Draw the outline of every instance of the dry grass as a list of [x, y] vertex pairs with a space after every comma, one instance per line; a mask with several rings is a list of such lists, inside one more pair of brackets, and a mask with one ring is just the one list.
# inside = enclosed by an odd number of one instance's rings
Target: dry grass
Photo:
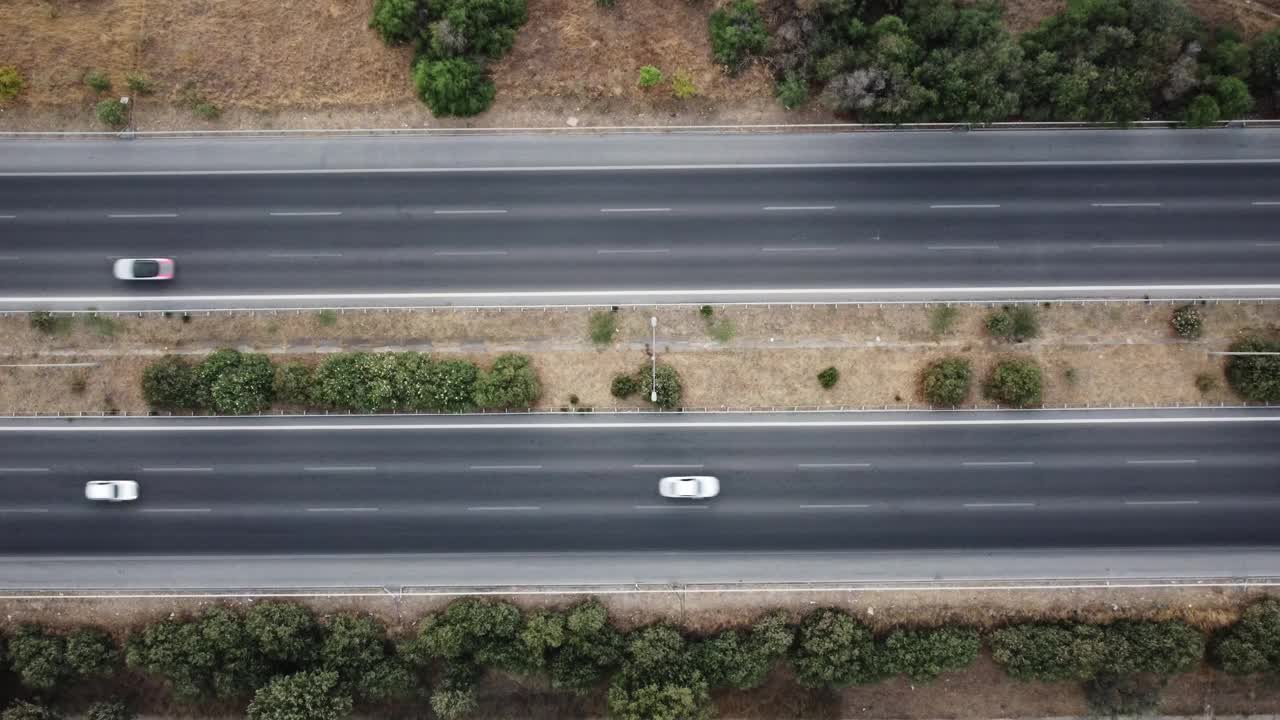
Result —
[[[43, 336], [19, 317], [0, 318], [0, 347], [8, 348], [5, 363], [98, 361], [96, 369], [0, 368], [0, 410], [26, 412], [146, 412], [137, 384], [141, 369], [154, 355], [165, 352], [202, 353], [224, 345], [305, 359], [319, 352], [406, 348], [487, 362], [494, 353], [524, 351], [532, 357], [544, 384], [543, 407], [566, 407], [574, 394], [582, 407], [611, 407], [621, 404], [608, 393], [613, 375], [637, 370], [648, 362], [649, 315], [659, 316], [659, 357], [682, 373], [686, 406], [879, 406], [923, 403], [917, 385], [918, 372], [931, 361], [956, 353], [971, 359], [978, 379], [996, 362], [1010, 356], [1031, 356], [1045, 366], [1045, 404], [1154, 405], [1236, 401], [1221, 378], [1221, 361], [1207, 356], [1207, 350], [1223, 348], [1245, 331], [1280, 331], [1280, 304], [1205, 305], [1205, 336], [1195, 343], [1177, 340], [1168, 328], [1169, 305], [1123, 305], [1055, 305], [1040, 309], [1041, 337], [1015, 346], [988, 339], [983, 329], [984, 308], [962, 307], [950, 332], [936, 338], [929, 330], [929, 309], [918, 306], [792, 306], [720, 308], [714, 317], [732, 322], [736, 336], [724, 344], [708, 336], [707, 323], [694, 308], [629, 309], [618, 312], [616, 341], [606, 348], [594, 348], [587, 335], [588, 310], [533, 311], [461, 310], [342, 313], [328, 326], [315, 314], [195, 316], [188, 324], [175, 317], [120, 318], [113, 336], [100, 336], [81, 320], [65, 335]], [[820, 389], [815, 373], [831, 364], [841, 371], [841, 381], [831, 390]], [[1218, 379], [1218, 387], [1204, 394], [1195, 388], [1196, 376], [1203, 372]], [[974, 391], [966, 404], [990, 406]]]

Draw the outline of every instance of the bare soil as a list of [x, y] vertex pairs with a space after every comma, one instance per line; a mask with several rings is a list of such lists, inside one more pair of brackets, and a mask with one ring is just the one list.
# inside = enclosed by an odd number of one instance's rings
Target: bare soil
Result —
[[[576, 394], [579, 407], [642, 407], [642, 400], [620, 401], [608, 394], [613, 375], [638, 370], [649, 362], [650, 315], [658, 316], [658, 359], [677, 368], [684, 382], [686, 407], [867, 407], [924, 405], [918, 386], [919, 372], [932, 361], [952, 354], [970, 358], [980, 380], [994, 363], [1009, 357], [1034, 357], [1045, 368], [1045, 405], [1162, 405], [1237, 402], [1222, 378], [1222, 359], [1208, 355], [1247, 333], [1280, 333], [1280, 304], [1247, 303], [1202, 306], [1206, 334], [1194, 342], [1175, 337], [1169, 327], [1170, 305], [1127, 303], [1040, 306], [1041, 336], [1015, 345], [991, 339], [982, 328], [987, 308], [959, 306], [951, 329], [935, 337], [930, 328], [930, 307], [906, 305], [728, 307], [715, 309], [712, 323], [728, 323], [732, 334], [724, 343], [712, 337], [707, 320], [694, 308], [637, 308], [618, 311], [616, 341], [604, 347], [592, 346], [587, 337], [589, 310], [455, 310], [340, 313], [330, 318], [314, 312], [193, 316], [189, 322], [153, 315], [90, 323], [82, 316], [68, 323], [66, 334], [45, 335], [31, 328], [25, 316], [0, 317], [0, 364], [97, 363], [91, 367], [0, 367], [0, 413], [146, 412], [138, 381], [145, 365], [166, 352], [190, 353], [194, 358], [223, 346], [273, 354], [278, 359], [317, 360], [325, 353], [347, 350], [411, 350], [487, 362], [499, 352], [524, 352], [531, 356], [545, 387], [540, 408], [566, 408]], [[828, 365], [838, 368], [842, 379], [832, 390], [822, 390], [815, 375]], [[1199, 374], [1212, 377], [1215, 386], [1203, 392], [1195, 386]], [[965, 405], [992, 407], [976, 390]]]
[[[15, 65], [27, 79], [26, 91], [8, 107], [0, 108], [0, 130], [100, 130], [91, 113], [97, 97], [82, 84], [85, 71], [95, 68], [112, 76], [115, 94], [125, 94], [125, 73], [142, 72], [156, 84], [156, 94], [133, 99], [133, 128], [140, 130], [187, 129], [482, 127], [535, 127], [830, 122], [831, 115], [816, 107], [786, 113], [773, 98], [769, 73], [757, 65], [732, 78], [711, 62], [706, 27], [713, 0], [620, 0], [613, 8], [600, 8], [588, 0], [529, 0], [529, 22], [520, 32], [512, 52], [494, 67], [498, 98], [491, 110], [476, 118], [436, 120], [414, 96], [409, 76], [411, 49], [386, 47], [367, 26], [371, 0], [7, 0], [0, 4], [0, 27], [5, 29], [0, 64]], [[1238, 27], [1247, 37], [1280, 25], [1280, 0], [1191, 0], [1192, 8], [1208, 21]], [[659, 66], [668, 80], [676, 71], [688, 72], [699, 92], [694, 99], [675, 101], [667, 84], [646, 91], [636, 85], [638, 68], [650, 64]], [[1064, 5], [1066, 0], [1007, 0], [1007, 22], [1014, 31], [1025, 31]], [[221, 118], [210, 122], [193, 116], [183, 92], [197, 94], [222, 109]]]
[[[966, 623], [987, 629], [1011, 622], [1035, 619], [1107, 622], [1122, 618], [1183, 619], [1209, 633], [1234, 622], [1243, 606], [1272, 592], [1264, 589], [1194, 587], [946, 590], [926, 587], [900, 590], [851, 589], [818, 591], [771, 588], [762, 592], [623, 592], [599, 594], [615, 622], [626, 630], [656, 622], [675, 623], [696, 636], [747, 625], [765, 612], [781, 608], [795, 620], [819, 607], [838, 607], [855, 614], [879, 633], [901, 625], [926, 626], [947, 622]], [[724, 691], [715, 695], [720, 717], [751, 719], [901, 718], [905, 720], [1084, 716], [1088, 710], [1078, 683], [1022, 683], [1010, 681], [985, 654], [972, 667], [921, 686], [902, 679], [836, 691], [809, 692], [796, 686], [787, 668], [777, 667], [763, 687], [748, 692]], [[27, 621], [65, 629], [84, 624], [100, 625], [122, 639], [131, 629], [166, 617], [192, 615], [218, 601], [243, 607], [266, 598], [215, 600], [204, 598], [92, 598], [14, 599], [0, 597], [0, 630], [8, 631]], [[1173, 678], [1163, 695], [1162, 715], [1260, 715], [1280, 713], [1280, 684], [1274, 678], [1232, 677], [1206, 668]], [[601, 693], [574, 696], [550, 691], [542, 681], [489, 673], [479, 689], [480, 717], [545, 719], [603, 717], [605, 703]], [[358, 598], [295, 598], [324, 616], [342, 612], [372, 613], [387, 623], [394, 638], [410, 636], [422, 615], [440, 609], [461, 595], [399, 596], [376, 591]], [[169, 705], [162, 688], [136, 676], [122, 690], [136, 699], [141, 707], [165, 717], [192, 717], [191, 709]], [[526, 609], [569, 607], [588, 595], [573, 592], [500, 596]], [[415, 717], [409, 708], [368, 709], [369, 716]]]

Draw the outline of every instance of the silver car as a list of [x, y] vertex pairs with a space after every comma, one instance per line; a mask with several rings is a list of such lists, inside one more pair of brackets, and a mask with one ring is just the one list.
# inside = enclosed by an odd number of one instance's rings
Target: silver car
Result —
[[137, 500], [139, 494], [138, 483], [131, 480], [110, 480], [106, 481], [92, 481], [85, 484], [85, 498], [93, 501], [112, 502], [121, 502]]
[[659, 492], [663, 497], [681, 499], [705, 499], [714, 497], [719, 494], [720, 486], [718, 479], [712, 476], [688, 476], [686, 477], [666, 477], [661, 479], [659, 483]]
[[159, 281], [170, 280], [174, 277], [175, 263], [171, 258], [123, 258], [116, 260], [113, 264], [113, 273], [114, 277], [121, 280], [140, 281]]

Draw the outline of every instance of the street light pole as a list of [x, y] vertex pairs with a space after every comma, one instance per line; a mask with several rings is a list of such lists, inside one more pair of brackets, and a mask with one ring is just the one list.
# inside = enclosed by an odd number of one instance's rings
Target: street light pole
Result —
[[651, 365], [652, 369], [651, 380], [651, 394], [650, 398], [651, 402], [656, 403], [658, 399], [656, 380], [656, 328], [657, 320], [656, 316], [651, 316], [650, 323], [652, 332], [651, 343]]

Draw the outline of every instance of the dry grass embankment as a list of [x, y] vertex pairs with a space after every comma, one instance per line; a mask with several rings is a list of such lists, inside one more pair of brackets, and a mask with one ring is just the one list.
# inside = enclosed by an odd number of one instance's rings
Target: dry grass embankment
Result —
[[[0, 318], [0, 363], [97, 362], [93, 368], [0, 368], [0, 412], [146, 411], [139, 387], [140, 370], [158, 355], [168, 352], [202, 353], [223, 346], [303, 358], [340, 350], [410, 349], [486, 362], [497, 353], [515, 351], [530, 354], [544, 385], [541, 407], [566, 407], [574, 394], [582, 407], [641, 406], [618, 401], [608, 393], [611, 377], [646, 364], [650, 313], [659, 316], [659, 358], [679, 369], [685, 385], [684, 404], [689, 407], [921, 405], [917, 375], [928, 362], [955, 353], [971, 359], [978, 380], [998, 360], [1018, 356], [1034, 357], [1044, 368], [1046, 405], [1167, 405], [1206, 402], [1238, 402], [1222, 380], [1221, 361], [1206, 352], [1224, 349], [1240, 334], [1280, 332], [1280, 304], [1229, 304], [1204, 306], [1205, 335], [1197, 341], [1181, 341], [1169, 328], [1170, 305], [1133, 303], [1120, 305], [1054, 305], [1038, 308], [1042, 332], [1036, 340], [1014, 345], [989, 338], [983, 327], [986, 308], [959, 307], [948, 331], [934, 334], [929, 309], [921, 306], [755, 306], [716, 309], [714, 322], [729, 322], [733, 335], [726, 343], [713, 339], [696, 308], [625, 309], [618, 313], [615, 342], [600, 348], [587, 340], [588, 310], [511, 311], [485, 310], [408, 311], [364, 313], [194, 316], [188, 323], [177, 317], [122, 318], [105, 323], [68, 322], [63, 334], [48, 335], [32, 329], [24, 317]], [[822, 390], [815, 374], [827, 365], [839, 368], [842, 379], [832, 390]], [[990, 406], [975, 390], [965, 404]], [[1214, 378], [1210, 389], [1196, 387], [1201, 374]]]

